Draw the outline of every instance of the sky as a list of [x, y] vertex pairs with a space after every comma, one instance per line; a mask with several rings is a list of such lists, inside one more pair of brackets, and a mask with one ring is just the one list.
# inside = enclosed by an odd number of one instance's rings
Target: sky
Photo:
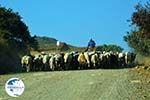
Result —
[[130, 23], [126, 21], [131, 19], [131, 14], [135, 11], [134, 6], [139, 2], [144, 3], [148, 0], [0, 0], [0, 5], [9, 8], [13, 9], [14, 12], [19, 12], [19, 16], [20, 14], [22, 18], [22, 21], [27, 25], [32, 36], [34, 35], [41, 36], [48, 36], [75, 46], [87, 46], [87, 44], [91, 37], [95, 41], [97, 45], [109, 44], [113, 44], [121, 46], [126, 51], [130, 50], [126, 42], [124, 42], [123, 38], [126, 34], [131, 28], [130, 26], [129, 28]]

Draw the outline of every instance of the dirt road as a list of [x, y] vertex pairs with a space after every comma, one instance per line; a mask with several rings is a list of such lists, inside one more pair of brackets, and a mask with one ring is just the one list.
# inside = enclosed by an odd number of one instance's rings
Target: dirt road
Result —
[[[138, 74], [132, 72], [131, 69], [126, 69], [108, 70], [104, 70], [100, 69], [98, 70], [71, 71], [61, 72], [46, 72], [26, 73], [22, 74], [6, 75], [0, 77], [1, 82], [0, 87], [0, 100], [9, 100], [7, 99], [13, 100], [17, 100], [15, 99], [22, 100], [150, 100], [150, 93], [148, 85], [142, 80], [142, 77], [138, 76]], [[17, 77], [21, 78], [24, 82], [26, 87], [24, 92], [23, 95], [17, 98], [13, 98], [8, 96], [5, 92], [4, 87], [5, 81], [11, 77]]]

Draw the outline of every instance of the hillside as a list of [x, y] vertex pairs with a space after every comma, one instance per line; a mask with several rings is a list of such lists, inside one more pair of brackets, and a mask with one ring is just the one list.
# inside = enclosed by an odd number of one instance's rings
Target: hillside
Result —
[[36, 37], [37, 42], [38, 41], [40, 51], [41, 50], [46, 49], [47, 50], [48, 49], [52, 49], [56, 48], [56, 44], [57, 40], [53, 38], [46, 37], [42, 37], [38, 36], [39, 37]]
[[[57, 46], [56, 48], [57, 39], [49, 37], [44, 36], [44, 37], [37, 36], [35, 39], [38, 41], [39, 46], [39, 50], [43, 51], [52, 50], [56, 50]], [[79, 50], [84, 49], [84, 47], [82, 48], [83, 47], [78, 47], [71, 45], [67, 43], [66, 43], [68, 47], [68, 51], [71, 50]]]
[[[44, 36], [45, 37], [42, 37], [38, 36], [39, 37], [36, 37], [37, 42], [38, 41], [39, 46], [39, 50], [42, 51], [51, 51], [52, 49], [52, 51], [56, 50], [57, 47], [56, 46], [57, 39], [52, 38]], [[117, 52], [115, 51], [119, 52], [123, 51], [123, 48], [115, 44], [105, 44], [101, 45], [98, 45], [96, 46], [96, 50], [101, 51], [114, 51]], [[87, 48], [85, 47], [78, 47], [71, 45], [67, 43], [66, 44], [66, 48], [69, 48], [65, 50], [62, 51], [69, 51], [73, 50], [78, 51], [83, 51]]]

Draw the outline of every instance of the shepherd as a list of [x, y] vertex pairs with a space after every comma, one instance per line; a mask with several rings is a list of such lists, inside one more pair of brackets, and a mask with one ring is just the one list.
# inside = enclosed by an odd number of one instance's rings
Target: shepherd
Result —
[[95, 41], [91, 38], [88, 43], [88, 45], [86, 51], [95, 51], [95, 47], [96, 45]]

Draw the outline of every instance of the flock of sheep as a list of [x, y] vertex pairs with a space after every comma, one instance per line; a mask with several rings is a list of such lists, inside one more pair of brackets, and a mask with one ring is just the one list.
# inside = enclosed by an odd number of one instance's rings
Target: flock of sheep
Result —
[[39, 54], [32, 56], [34, 55], [26, 55], [22, 57], [21, 62], [23, 70], [27, 72], [34, 71], [47, 71], [64, 70], [73, 70], [86, 69], [90, 69], [107, 68], [120, 68], [125, 67], [129, 65], [133, 64], [134, 60], [135, 60], [136, 54], [129, 52], [124, 52], [118, 53], [120, 52], [116, 52], [108, 51], [110, 52], [100, 51], [85, 52], [81, 52], [71, 51], [73, 52], [63, 53], [48, 53], [50, 54], [43, 53]]

